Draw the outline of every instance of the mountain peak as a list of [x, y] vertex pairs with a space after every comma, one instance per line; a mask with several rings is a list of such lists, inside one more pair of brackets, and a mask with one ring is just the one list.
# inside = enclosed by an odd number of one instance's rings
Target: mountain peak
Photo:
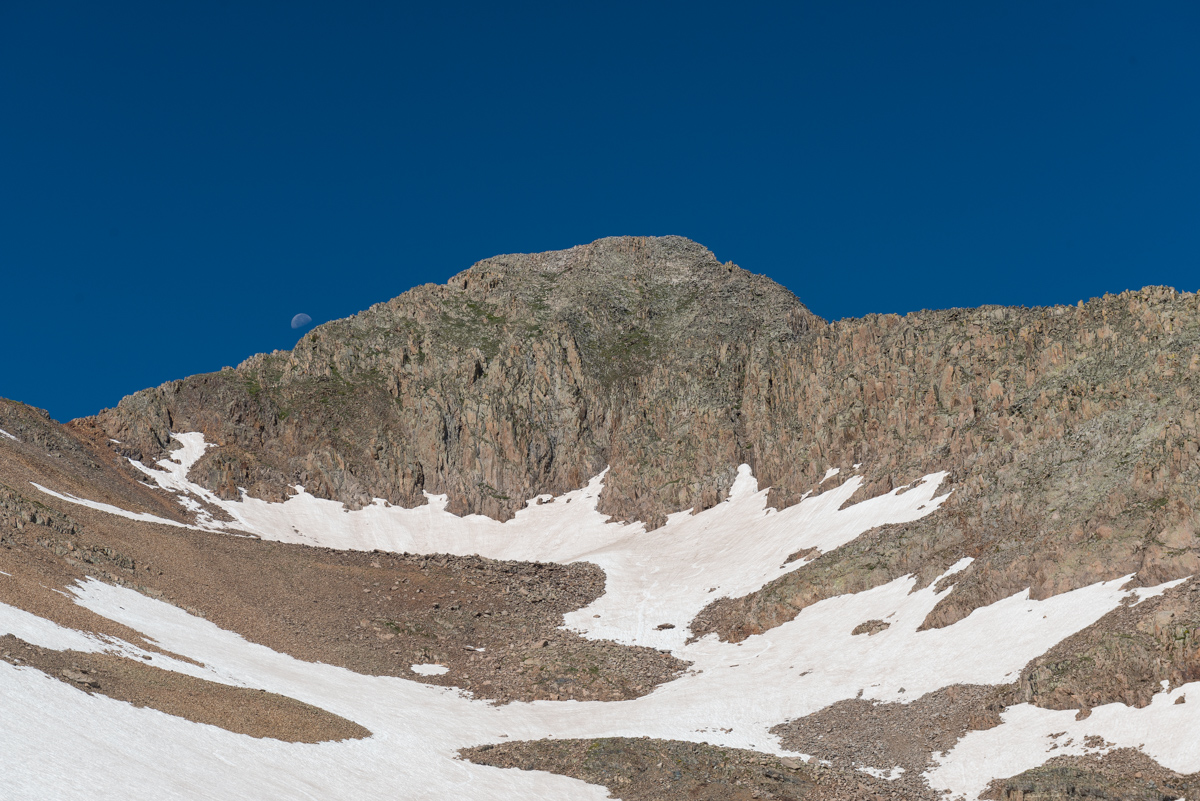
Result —
[[[591, 336], [604, 337], [622, 327], [635, 327], [652, 335], [657, 328], [670, 337], [741, 337], [753, 331], [769, 337], [793, 338], [820, 321], [789, 290], [765, 276], [753, 274], [730, 262], [722, 264], [708, 248], [682, 236], [656, 237], [609, 237], [565, 250], [534, 254], [506, 254], [483, 260], [447, 281], [447, 289], [460, 290], [471, 300], [488, 303], [538, 321], [585, 322]], [[405, 295], [392, 302], [403, 305]]]

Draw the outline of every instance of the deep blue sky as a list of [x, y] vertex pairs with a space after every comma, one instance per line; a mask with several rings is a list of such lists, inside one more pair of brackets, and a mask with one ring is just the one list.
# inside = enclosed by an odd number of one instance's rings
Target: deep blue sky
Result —
[[1200, 286], [1200, 4], [1107, 2], [783, 3], [746, 10], [741, 4], [581, 3], [513, 4], [78, 2], [0, 3], [0, 394], [47, 408], [59, 420], [92, 413], [132, 391], [294, 344], [291, 316], [306, 311], [317, 323], [347, 315], [498, 253], [557, 249], [617, 234], [682, 234], [708, 245], [721, 258], [775, 278], [827, 319], [933, 307], [1066, 302], [1149, 284]]

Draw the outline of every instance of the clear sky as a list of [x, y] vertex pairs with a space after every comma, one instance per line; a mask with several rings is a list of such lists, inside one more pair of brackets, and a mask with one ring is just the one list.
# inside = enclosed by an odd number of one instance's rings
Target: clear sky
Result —
[[718, 257], [779, 280], [824, 318], [990, 303], [1033, 305], [1067, 302], [1147, 284], [1200, 287], [1200, 4], [1192, 2], [818, 3], [618, 3], [186, 2], [45, 2], [0, 3], [0, 394], [46, 408], [60, 420], [95, 412], [135, 390], [295, 344], [292, 316], [306, 312], [316, 325], [448, 276], [491, 254], [564, 248], [608, 235], [681, 234], [708, 245]]

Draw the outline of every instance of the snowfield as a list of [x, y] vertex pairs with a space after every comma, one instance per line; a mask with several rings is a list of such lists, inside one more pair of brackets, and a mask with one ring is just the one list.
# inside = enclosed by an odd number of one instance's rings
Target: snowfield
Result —
[[[1126, 577], [1036, 601], [1023, 592], [980, 609], [945, 629], [916, 631], [942, 594], [906, 576], [871, 590], [814, 603], [788, 623], [734, 645], [709, 636], [688, 645], [688, 623], [714, 598], [745, 595], [804, 562], [784, 563], [789, 555], [808, 547], [827, 552], [880, 525], [913, 521], [936, 511], [948, 496], [936, 494], [945, 474], [933, 474], [892, 493], [841, 508], [861, 485], [858, 477], [782, 511], [773, 510], [745, 465], [726, 501], [699, 514], [675, 513], [660, 530], [608, 522], [595, 510], [604, 476], [560, 497], [539, 496], [508, 522], [447, 513], [444, 495], [412, 510], [377, 503], [354, 512], [303, 492], [277, 505], [250, 498], [228, 503], [186, 480], [187, 471], [206, 447], [200, 434], [181, 434], [176, 459], [142, 471], [197, 511], [200, 501], [226, 510], [235, 522], [222, 525], [200, 509], [193, 527], [338, 548], [480, 555], [501, 559], [596, 563], [607, 573], [606, 593], [589, 606], [566, 616], [565, 625], [587, 637], [661, 648], [695, 664], [685, 675], [636, 700], [616, 702], [543, 701], [493, 706], [460, 691], [295, 660], [134, 591], [91, 580], [72, 588], [76, 602], [205, 667], [151, 653], [151, 664], [220, 682], [287, 695], [357, 722], [373, 733], [365, 740], [310, 745], [255, 739], [76, 690], [33, 669], [0, 664], [0, 691], [4, 712], [0, 746], [19, 797], [253, 798], [606, 798], [606, 789], [551, 774], [480, 766], [454, 759], [460, 747], [523, 739], [636, 736], [704, 742], [787, 755], [769, 729], [851, 697], [903, 703], [949, 685], [1011, 683], [1027, 662], [1126, 601], [1141, 601], [1168, 588], [1122, 590]], [[1180, 694], [1200, 699], [1200, 682], [1159, 694], [1149, 707], [1100, 706], [1081, 722], [1070, 712], [1012, 706], [998, 728], [968, 733], [926, 777], [952, 798], [975, 798], [993, 778], [1010, 776], [1064, 753], [1085, 753], [1084, 738], [1098, 734], [1108, 747], [1139, 747], [1170, 769], [1200, 771], [1200, 714], [1195, 703], [1172, 704]], [[0, 603], [0, 630], [44, 647], [145, 654], [133, 645], [72, 631]], [[883, 619], [891, 626], [872, 636], [850, 635], [858, 623]], [[138, 515], [83, 499], [49, 493], [66, 500], [142, 520]], [[895, 778], [891, 765], [862, 765], [863, 772]], [[970, 564], [965, 559], [946, 572], [950, 577]], [[442, 666], [413, 665], [422, 674]]]

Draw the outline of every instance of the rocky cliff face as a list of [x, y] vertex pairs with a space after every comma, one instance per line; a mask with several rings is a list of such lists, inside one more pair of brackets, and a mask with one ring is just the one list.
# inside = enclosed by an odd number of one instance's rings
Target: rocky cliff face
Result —
[[194, 377], [135, 394], [99, 416], [99, 423], [135, 456], [156, 457], [167, 446], [169, 430], [198, 430], [222, 446], [196, 468], [201, 482], [232, 497], [242, 485], [252, 494], [280, 499], [293, 482], [316, 494], [360, 506], [376, 496], [407, 506], [424, 503], [423, 492], [448, 493], [452, 510], [507, 518], [535, 494], [573, 489], [611, 464], [603, 508], [622, 518], [657, 523], [677, 508], [710, 506], [726, 494], [740, 462], [750, 457], [752, 433], [741, 416], [749, 365], [822, 325], [785, 287], [719, 261], [708, 250], [681, 237], [608, 239], [557, 253], [503, 256], [481, 262], [441, 286], [425, 285], [347, 319], [320, 326], [292, 350], [254, 357], [232, 371]]
[[[583, 776], [629, 798], [796, 794], [808, 798], [937, 797], [924, 772], [969, 732], [1003, 726], [1007, 707], [1028, 702], [1085, 721], [1103, 703], [1144, 706], [1200, 676], [1200, 497], [1200, 296], [1151, 287], [1068, 307], [958, 309], [825, 322], [778, 284], [717, 260], [697, 243], [670, 237], [609, 239], [558, 253], [503, 256], [481, 262], [441, 286], [428, 285], [307, 334], [292, 351], [255, 356], [236, 368], [176, 381], [125, 398], [117, 408], [63, 426], [25, 405], [0, 399], [0, 600], [68, 626], [129, 639], [137, 633], [70, 602], [67, 589], [87, 576], [164, 600], [296, 659], [411, 679], [413, 664], [435, 662], [452, 672], [422, 681], [457, 686], [496, 700], [635, 698], [677, 675], [686, 664], [657, 650], [583, 638], [559, 628], [565, 614], [601, 593], [604, 573], [594, 566], [496, 562], [482, 558], [340, 551], [183, 529], [192, 513], [123, 458], [162, 459], [175, 431], [202, 431], [211, 447], [190, 477], [226, 497], [286, 498], [293, 483], [356, 508], [379, 496], [399, 505], [422, 505], [425, 492], [448, 494], [452, 511], [508, 518], [532, 495], [573, 490], [608, 466], [600, 510], [654, 527], [672, 512], [710, 507], [727, 495], [740, 463], [748, 462], [777, 507], [861, 478], [851, 504], [945, 470], [949, 497], [936, 512], [912, 523], [879, 527], [832, 551], [795, 554], [810, 561], [746, 597], [718, 599], [690, 623], [691, 635], [738, 640], [781, 624], [821, 599], [866, 590], [911, 573], [924, 587], [965, 556], [973, 559], [921, 626], [947, 627], [981, 606], [1028, 589], [1036, 599], [1131, 574], [1134, 587], [1197, 576], [1135, 604], [1130, 600], [1031, 660], [1003, 686], [952, 685], [900, 704], [848, 698], [773, 729], [788, 747], [820, 757], [808, 765], [692, 743], [647, 740], [510, 742], [465, 753], [476, 761]], [[985, 798], [1198, 797], [1200, 778], [1171, 773], [1139, 751], [1120, 750], [1058, 759], [994, 783]], [[39, 649], [9, 636], [3, 660], [45, 669], [87, 689], [163, 705], [158, 675]], [[223, 690], [201, 687], [175, 714], [204, 722]], [[866, 641], [890, 626], [875, 617], [845, 626]], [[902, 778], [865, 775], [863, 765], [904, 768]], [[257, 699], [274, 715], [281, 700]]]
[[751, 596], [717, 602], [692, 629], [737, 639], [788, 619], [810, 603], [842, 592], [862, 590], [911, 572], [930, 580], [962, 556], [976, 560], [925, 625], [944, 627], [978, 607], [1027, 588], [1038, 598], [1130, 573], [1146, 584], [1195, 574], [1200, 567], [1195, 514], [1199, 473], [1196, 387], [1200, 374], [1200, 317], [1196, 295], [1152, 288], [1060, 308], [954, 310], [839, 322], [811, 334], [765, 384], [783, 388], [758, 406], [797, 432], [792, 442], [779, 436], [759, 459], [762, 474], [786, 503], [814, 472], [812, 465], [863, 463], [870, 493], [885, 490], [932, 470], [948, 470], [954, 494], [938, 514], [908, 526], [880, 529], [818, 559]]
[[[1028, 587], [1037, 598], [1132, 572], [1148, 584], [1200, 571], [1194, 511], [1200, 468], [1196, 388], [1200, 375], [1200, 305], [1196, 296], [1156, 287], [1066, 307], [950, 310], [825, 323], [776, 283], [717, 260], [708, 250], [683, 238], [610, 238], [562, 252], [496, 257], [479, 263], [442, 286], [427, 285], [308, 334], [292, 351], [253, 357], [234, 370], [184, 379], [132, 395], [93, 421], [136, 458], [157, 458], [174, 430], [198, 430], [218, 445], [194, 469], [193, 478], [230, 498], [243, 486], [253, 495], [282, 500], [290, 483], [358, 507], [376, 496], [407, 506], [423, 503], [423, 492], [448, 493], [453, 511], [507, 518], [533, 494], [570, 490], [609, 466], [601, 509], [621, 519], [658, 524], [673, 511], [706, 508], [724, 498], [741, 462], [749, 463], [778, 506], [830, 486], [860, 467], [867, 496], [885, 492], [935, 470], [949, 470], [953, 496], [938, 514], [907, 526], [878, 530], [818, 559], [749, 597], [715, 603], [692, 627], [736, 639], [778, 624], [820, 598], [875, 586], [909, 572], [930, 580], [964, 555], [976, 560], [925, 625], [946, 626], [980, 606]], [[838, 479], [818, 484], [830, 466], [843, 468]]]

